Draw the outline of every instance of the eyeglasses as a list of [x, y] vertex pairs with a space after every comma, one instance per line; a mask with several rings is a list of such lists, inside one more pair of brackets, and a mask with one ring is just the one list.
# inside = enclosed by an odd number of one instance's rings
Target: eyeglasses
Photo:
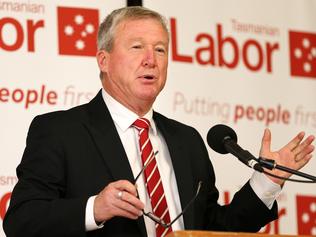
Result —
[[[145, 212], [143, 209], [142, 211], [144, 216], [146, 216], [152, 220], [156, 223], [164, 227], [164, 228], [168, 228], [169, 227], [174, 223], [182, 216], [195, 200], [197, 197], [199, 193], [203, 182], [199, 180], [198, 185], [195, 195], [193, 197], [187, 204], [183, 209], [181, 213], [176, 216], [171, 222], [167, 223], [161, 218], [155, 215], [154, 213], [150, 212]], [[155, 157], [158, 153], [158, 151], [156, 151], [153, 155], [148, 161], [142, 168], [139, 173], [134, 180], [134, 184], [136, 185], [136, 183], [139, 178], [144, 171], [151, 162]]]

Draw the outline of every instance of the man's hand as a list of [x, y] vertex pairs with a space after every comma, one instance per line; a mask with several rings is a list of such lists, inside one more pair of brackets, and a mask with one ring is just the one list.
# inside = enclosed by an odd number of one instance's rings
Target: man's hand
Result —
[[94, 217], [96, 222], [101, 222], [106, 221], [116, 216], [127, 217], [125, 218], [136, 219], [142, 215], [142, 209], [144, 208], [144, 204], [141, 202], [137, 196], [137, 192], [136, 188], [133, 184], [126, 180], [119, 180], [111, 183], [107, 186], [99, 193], [95, 199], [94, 204]]
[[[270, 151], [271, 139], [271, 133], [269, 129], [265, 129], [264, 134], [262, 140], [260, 152], [260, 157], [269, 159], [273, 159], [279, 165], [285, 166], [292, 169], [296, 170], [300, 169], [306, 165], [312, 157], [312, 151], [314, 150], [314, 146], [310, 144], [314, 141], [315, 137], [311, 135], [309, 136], [303, 141], [305, 134], [304, 132], [301, 132], [290, 141], [289, 143], [279, 150], [275, 152]], [[276, 169], [270, 172], [273, 174], [286, 178], [290, 177], [291, 175], [290, 173], [284, 172]], [[272, 181], [278, 184], [283, 185], [285, 181], [280, 179], [275, 178], [268, 176]]]

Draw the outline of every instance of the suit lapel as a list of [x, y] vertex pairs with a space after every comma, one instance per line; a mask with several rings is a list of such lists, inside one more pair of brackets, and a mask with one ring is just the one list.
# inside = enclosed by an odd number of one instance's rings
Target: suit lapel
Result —
[[[103, 100], [101, 90], [100, 90], [98, 94], [88, 105], [89, 115], [90, 121], [83, 124], [87, 129], [92, 137], [101, 156], [104, 160], [109, 170], [107, 170], [112, 176], [114, 180], [128, 180], [132, 182], [134, 181], [133, 174], [126, 154], [118, 133], [117, 132], [114, 122]], [[138, 218], [137, 222], [144, 237], [147, 235], [143, 218]]]
[[89, 113], [90, 121], [87, 123], [85, 125], [89, 131], [96, 145], [110, 172], [114, 180], [118, 180], [125, 179], [133, 181], [133, 175], [131, 169], [129, 165], [128, 159], [110, 114], [103, 100], [101, 90], [96, 97], [89, 103]]
[[[171, 158], [176, 178], [180, 199], [182, 211], [185, 207], [194, 196], [196, 187], [194, 187], [193, 179], [192, 178], [191, 167], [188, 153], [184, 146], [188, 146], [189, 144], [185, 144], [181, 141], [177, 135], [177, 130], [168, 120], [157, 113], [154, 113], [154, 119], [156, 123], [158, 128], [161, 132], [167, 144], [168, 148]], [[194, 226], [194, 210], [193, 205], [183, 214], [185, 229], [192, 229]]]

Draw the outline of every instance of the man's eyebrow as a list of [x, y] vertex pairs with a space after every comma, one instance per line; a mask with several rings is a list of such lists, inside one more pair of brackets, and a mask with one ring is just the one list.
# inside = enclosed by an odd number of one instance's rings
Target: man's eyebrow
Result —
[[159, 40], [156, 44], [156, 45], [160, 45], [160, 44], [166, 47], [168, 46], [168, 42], [160, 41]]
[[[129, 42], [139, 41], [143, 41], [143, 38], [139, 37], [133, 37], [129, 39]], [[164, 45], [166, 48], [168, 45], [168, 41], [164, 42], [166, 41], [161, 41], [161, 40], [157, 42], [156, 41], [155, 45]]]

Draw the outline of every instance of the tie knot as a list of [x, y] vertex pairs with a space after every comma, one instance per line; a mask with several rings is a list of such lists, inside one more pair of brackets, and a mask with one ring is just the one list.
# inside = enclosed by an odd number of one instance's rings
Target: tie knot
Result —
[[138, 118], [133, 124], [133, 126], [137, 128], [139, 130], [143, 129], [147, 129], [148, 130], [150, 126], [150, 122], [145, 118]]

